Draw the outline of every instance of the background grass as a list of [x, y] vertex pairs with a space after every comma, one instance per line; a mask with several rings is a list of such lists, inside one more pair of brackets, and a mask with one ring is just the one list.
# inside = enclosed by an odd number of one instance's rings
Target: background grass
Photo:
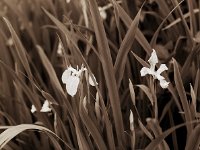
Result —
[[[200, 141], [199, 134], [199, 121], [200, 81], [199, 66], [200, 36], [199, 32], [200, 26], [200, 3], [194, 0], [185, 0], [181, 1], [175, 0], [153, 0], [149, 1], [129, 0], [118, 1], [114, 0], [73, 0], [69, 2], [62, 0], [1, 0], [0, 5], [0, 120], [0, 148], [6, 149], [103, 149], [198, 149]], [[68, 65], [75, 67], [83, 64], [88, 69], [90, 73], [94, 73], [98, 83], [97, 87], [90, 87], [87, 78], [82, 78], [77, 93], [73, 98], [67, 94], [65, 87], [61, 82], [61, 75]], [[165, 63], [169, 69], [163, 75], [170, 84], [167, 89], [162, 89], [158, 82], [152, 83], [149, 76], [141, 77], [140, 71], [143, 66], [148, 66], [148, 60], [153, 48], [156, 50], [159, 60], [159, 64]], [[36, 112], [30, 112], [33, 103], [38, 111], [46, 99], [51, 102], [52, 111], [48, 113]], [[100, 15], [98, 7], [106, 8], [107, 19], [103, 20]], [[133, 113], [133, 122], [129, 122], [130, 109]]]

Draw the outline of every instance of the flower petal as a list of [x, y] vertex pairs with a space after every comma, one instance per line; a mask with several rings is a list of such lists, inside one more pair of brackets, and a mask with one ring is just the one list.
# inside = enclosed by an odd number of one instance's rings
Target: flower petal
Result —
[[104, 21], [107, 17], [107, 14], [104, 8], [100, 7], [98, 7], [100, 14], [101, 17]]
[[31, 113], [33, 113], [37, 111], [35, 106], [33, 104], [31, 108]]
[[50, 112], [51, 110], [51, 108], [49, 106], [50, 104], [48, 100], [45, 100], [45, 101], [40, 111], [41, 112]]
[[161, 64], [159, 68], [156, 72], [157, 74], [161, 74], [163, 71], [168, 70], [168, 68], [165, 64]]
[[[94, 75], [94, 74], [90, 75], [89, 76], [89, 84], [92, 86], [98, 85], [98, 84]], [[92, 76], [94, 80], [94, 81], [93, 83]]]
[[149, 68], [145, 67], [143, 67], [140, 72], [141, 76], [145, 76], [145, 75], [149, 74], [150, 70]]
[[80, 78], [76, 76], [69, 76], [67, 80], [66, 81], [66, 87], [67, 93], [73, 97], [77, 92], [78, 87], [80, 80]]
[[154, 70], [155, 68], [155, 66], [158, 62], [158, 58], [155, 50], [153, 48], [153, 52], [152, 52], [150, 57], [148, 61], [150, 64], [152, 69]]
[[159, 74], [155, 73], [154, 78], [160, 80], [158, 81], [162, 80], [165, 80], [165, 78]]
[[61, 78], [63, 83], [66, 83], [71, 74], [71, 71], [67, 69], [63, 72], [63, 73]]
[[167, 88], [170, 82], [167, 82], [167, 81], [163, 79], [164, 80], [160, 80], [160, 85], [163, 89]]

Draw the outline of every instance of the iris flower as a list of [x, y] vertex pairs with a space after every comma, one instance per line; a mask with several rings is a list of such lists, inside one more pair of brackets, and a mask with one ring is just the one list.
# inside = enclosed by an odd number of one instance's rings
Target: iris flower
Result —
[[153, 52], [152, 52], [151, 56], [148, 61], [150, 65], [150, 68], [144, 67], [142, 68], [140, 72], [141, 74], [141, 76], [146, 76], [148, 74], [153, 76], [153, 78], [159, 80], [160, 84], [161, 87], [163, 88], [167, 88], [169, 84], [161, 74], [163, 71], [168, 70], [167, 66], [165, 64], [161, 64], [157, 71], [155, 71], [155, 67], [158, 62], [158, 58], [155, 50], [153, 48]]
[[[67, 93], [73, 97], [77, 93], [78, 87], [80, 81], [80, 77], [83, 72], [87, 70], [87, 69], [82, 66], [81, 69], [76, 69], [70, 66], [63, 72], [63, 73], [61, 78], [63, 83], [67, 85], [66, 86]], [[89, 84], [93, 86], [97, 85], [99, 83], [97, 83], [95, 78], [93, 74], [92, 75], [92, 77], [91, 76], [89, 76]], [[93, 77], [93, 78], [95, 82], [95, 84], [92, 79], [92, 78]]]

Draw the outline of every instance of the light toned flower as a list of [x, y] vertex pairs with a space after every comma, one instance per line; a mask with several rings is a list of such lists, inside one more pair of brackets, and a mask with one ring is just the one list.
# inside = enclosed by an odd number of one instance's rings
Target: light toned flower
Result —
[[79, 71], [77, 67], [77, 70], [70, 66], [63, 72], [62, 77], [62, 82], [66, 84], [66, 87], [67, 93], [73, 97], [77, 92], [78, 87], [80, 80], [80, 76], [81, 74], [85, 69], [83, 66]]
[[150, 68], [144, 67], [142, 68], [140, 72], [141, 74], [141, 76], [146, 76], [147, 74], [152, 75], [154, 79], [158, 79], [160, 82], [160, 86], [163, 88], [167, 88], [169, 84], [169, 81], [168, 83], [162, 75], [161, 77], [161, 73], [166, 70], [168, 70], [167, 66], [165, 64], [161, 64], [157, 71], [155, 71], [155, 67], [158, 62], [158, 58], [155, 50], [153, 48], [153, 51], [151, 55], [151, 56], [148, 61], [150, 65]]
[[35, 106], [33, 104], [31, 107], [31, 113], [33, 113], [37, 111]]
[[103, 7], [98, 7], [100, 14], [101, 17], [104, 21], [107, 17], [107, 14], [105, 8]]
[[[87, 71], [87, 69], [82, 65], [81, 69], [78, 69], [78, 66], [77, 69], [74, 68], [70, 66], [63, 72], [62, 77], [62, 79], [61, 77], [63, 83], [67, 85], [66, 86], [67, 93], [73, 97], [77, 92], [80, 80], [80, 78], [81, 74], [85, 71]], [[91, 77], [89, 74], [89, 84], [93, 86], [97, 85], [96, 79], [94, 75], [92, 73]], [[94, 80], [94, 81], [93, 83], [92, 76]]]
[[160, 85], [163, 89], [168, 87], [169, 84], [170, 83], [165, 80], [160, 80]]
[[50, 106], [50, 102], [47, 100], [46, 99], [40, 111], [41, 112], [50, 112], [51, 110]]

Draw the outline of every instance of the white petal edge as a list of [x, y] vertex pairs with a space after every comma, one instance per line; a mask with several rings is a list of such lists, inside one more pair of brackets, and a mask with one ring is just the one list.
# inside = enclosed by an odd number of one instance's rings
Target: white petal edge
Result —
[[151, 67], [155, 66], [158, 62], [158, 58], [155, 50], [153, 48], [153, 52], [152, 52], [150, 57], [148, 61], [150, 63]]
[[140, 72], [141, 76], [144, 76], [150, 73], [149, 72], [150, 69], [146, 67], [143, 67]]
[[165, 80], [160, 80], [160, 85], [163, 89], [167, 88], [170, 82], [168, 82]]
[[31, 113], [33, 113], [37, 111], [35, 106], [33, 104], [31, 108]]
[[168, 68], [165, 64], [161, 64], [159, 68], [156, 72], [157, 74], [161, 74], [163, 71], [168, 70]]
[[41, 112], [50, 112], [51, 110], [51, 108], [49, 106], [50, 104], [48, 100], [45, 100], [45, 101], [40, 111]]
[[66, 83], [71, 74], [71, 71], [67, 69], [63, 72], [61, 79], [63, 83]]
[[67, 79], [66, 83], [66, 87], [67, 93], [73, 97], [73, 95], [74, 97], [77, 92], [78, 87], [80, 80], [80, 78], [75, 76], [71, 76]]
[[98, 7], [100, 14], [101, 18], [105, 20], [107, 18], [107, 14], [105, 10], [106, 9], [101, 8], [103, 7]]

